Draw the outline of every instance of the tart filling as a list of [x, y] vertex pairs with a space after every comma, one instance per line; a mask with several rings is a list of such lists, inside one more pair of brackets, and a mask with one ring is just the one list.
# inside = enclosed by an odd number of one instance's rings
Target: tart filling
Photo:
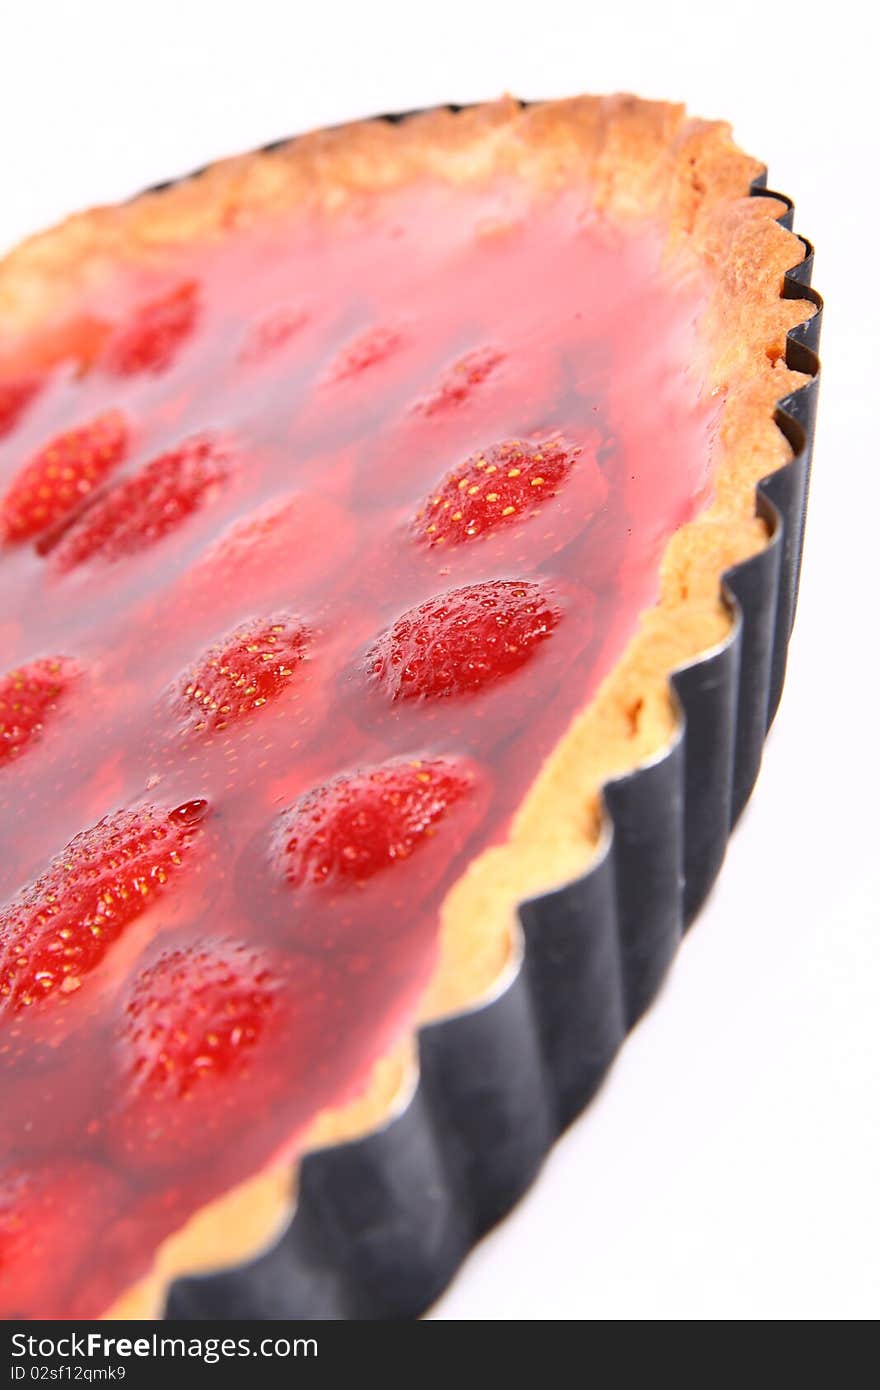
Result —
[[15, 252], [0, 270], [0, 531], [0, 828], [0, 1072], [5, 1116], [0, 1161], [0, 1313], [5, 1316], [98, 1316], [145, 1275], [203, 1262], [199, 1237], [167, 1242], [218, 1200], [239, 1202], [242, 1231], [209, 1258], [235, 1258], [286, 1210], [281, 1174], [309, 1142], [341, 1138], [383, 1118], [399, 1085], [401, 1048], [418, 1020], [479, 1001], [510, 960], [515, 901], [583, 870], [598, 835], [600, 782], [660, 747], [675, 727], [664, 679], [672, 667], [725, 634], [718, 573], [764, 543], [751, 496], [755, 481], [787, 457], [772, 406], [798, 379], [784, 367], [784, 334], [805, 306], [778, 300], [782, 272], [798, 257], [769, 200], [746, 197], [754, 169], [719, 127], [685, 122], [681, 110], [621, 100], [520, 109], [514, 103], [327, 133], [229, 165], [123, 208], [89, 214]]

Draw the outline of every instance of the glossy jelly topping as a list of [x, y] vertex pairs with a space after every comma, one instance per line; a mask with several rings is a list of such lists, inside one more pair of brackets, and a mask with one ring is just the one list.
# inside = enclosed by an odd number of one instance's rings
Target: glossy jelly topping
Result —
[[97, 1315], [148, 1270], [157, 1245], [207, 1202], [297, 1148], [318, 1112], [356, 1096], [375, 1060], [412, 1025], [437, 955], [439, 905], [473, 856], [501, 839], [546, 757], [622, 652], [642, 610], [656, 599], [663, 544], [708, 498], [714, 407], [703, 391], [694, 324], [702, 309], [702, 285], [664, 269], [654, 229], [605, 225], [576, 190], [538, 193], [504, 181], [480, 189], [425, 184], [270, 220], [127, 267], [73, 309], [63, 357], [35, 374], [33, 342], [0, 371], [0, 1096], [0, 1311], [4, 1316]]

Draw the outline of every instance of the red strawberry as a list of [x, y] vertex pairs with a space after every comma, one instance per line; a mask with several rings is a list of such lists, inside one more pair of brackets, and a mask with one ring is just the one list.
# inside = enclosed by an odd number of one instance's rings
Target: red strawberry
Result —
[[197, 1089], [246, 1067], [249, 1053], [259, 1041], [276, 998], [278, 984], [260, 953], [239, 943], [221, 942], [167, 951], [137, 977], [126, 1007], [122, 1027], [122, 1040], [132, 1093], [156, 1099], [181, 1100]]
[[103, 1229], [106, 1219], [119, 1213], [124, 1186], [108, 1169], [81, 1159], [66, 1157], [42, 1166], [27, 1165], [8, 1167], [0, 1174], [0, 1315], [4, 1318], [50, 1318], [66, 1312], [67, 1316], [98, 1317], [105, 1309], [112, 1294], [106, 1289], [85, 1291], [86, 1271], [78, 1267], [83, 1257], [81, 1233], [84, 1223], [92, 1230]]
[[473, 455], [445, 479], [416, 515], [415, 528], [417, 535], [431, 545], [460, 543], [489, 534], [508, 524], [537, 513], [545, 502], [558, 493], [569, 475], [581, 450], [567, 445], [558, 435], [537, 443], [512, 439]]
[[367, 669], [392, 700], [426, 697], [440, 697], [478, 689], [517, 670], [533, 656], [537, 645], [550, 637], [560, 617], [541, 585], [524, 581], [492, 580], [455, 589], [428, 601], [402, 615], [374, 644], [367, 656]]
[[228, 461], [225, 449], [209, 436], [196, 436], [174, 449], [159, 456], [136, 473], [119, 481], [77, 518], [56, 546], [56, 563], [61, 570], [68, 570], [84, 562], [97, 558], [114, 561], [142, 551], [166, 536], [208, 501], [212, 492], [228, 476]]
[[45, 722], [51, 716], [58, 703], [65, 695], [76, 674], [76, 664], [64, 658], [40, 658], [0, 678], [0, 765], [19, 755], [26, 745], [40, 736]]
[[205, 801], [194, 801], [169, 813], [150, 807], [118, 812], [76, 836], [43, 874], [0, 913], [0, 1016], [17, 1014], [26, 1009], [43, 1007], [50, 999], [58, 1003], [77, 992], [127, 926], [146, 911], [165, 892], [189, 852], [207, 808]]
[[277, 860], [289, 885], [358, 884], [416, 853], [429, 842], [454, 806], [474, 789], [475, 773], [463, 763], [441, 759], [398, 761], [338, 777], [306, 793], [281, 817], [274, 844]]
[[0, 440], [13, 432], [30, 402], [42, 388], [43, 382], [41, 378], [34, 376], [25, 376], [0, 381]]
[[[307, 1046], [298, 1005], [288, 987], [282, 996], [282, 979], [259, 950], [233, 940], [205, 941], [165, 951], [138, 974], [130, 990], [118, 1028], [117, 1049], [124, 1082], [119, 1107], [108, 1123], [113, 1147], [120, 1151], [125, 1165], [150, 1170], [170, 1164], [178, 1168], [182, 1160], [211, 1159], [239, 1132], [243, 1110], [255, 1089], [263, 1105], [282, 1095], [290, 1105], [290, 1055]], [[250, 1136], [238, 1134], [237, 1144], [243, 1148]]]
[[31, 538], [70, 516], [124, 459], [129, 443], [129, 430], [124, 418], [119, 411], [110, 411], [81, 426], [58, 436], [37, 453], [18, 473], [2, 502], [2, 528], [6, 538], [16, 541]]
[[262, 363], [276, 354], [305, 326], [309, 316], [304, 310], [288, 309], [277, 311], [254, 325], [249, 331], [239, 356], [240, 361], [248, 363]]
[[241, 598], [244, 593], [252, 604], [284, 602], [283, 595], [319, 580], [345, 557], [352, 539], [353, 525], [351, 514], [331, 499], [316, 493], [285, 496], [262, 505], [233, 523], [180, 580], [177, 600], [184, 609], [192, 607], [215, 621], [228, 613], [231, 620], [241, 612]]
[[395, 329], [379, 327], [367, 331], [344, 348], [337, 358], [330, 372], [330, 380], [337, 381], [348, 379], [358, 376], [369, 368], [386, 360], [395, 353], [403, 342], [403, 335]]
[[194, 329], [198, 315], [197, 285], [187, 281], [164, 294], [139, 305], [128, 322], [111, 336], [104, 353], [103, 363], [111, 374], [129, 376], [147, 372], [158, 374], [165, 370], [172, 362], [182, 344]]
[[184, 727], [195, 732], [216, 733], [278, 697], [289, 685], [307, 652], [308, 634], [302, 622], [284, 615], [249, 623], [228, 636], [223, 643], [207, 652], [179, 681], [175, 703], [184, 715]]
[[476, 388], [494, 372], [504, 360], [504, 354], [496, 349], [486, 347], [472, 351], [457, 361], [443, 379], [436, 391], [421, 402], [419, 407], [426, 415], [435, 415], [461, 405], [472, 397]]

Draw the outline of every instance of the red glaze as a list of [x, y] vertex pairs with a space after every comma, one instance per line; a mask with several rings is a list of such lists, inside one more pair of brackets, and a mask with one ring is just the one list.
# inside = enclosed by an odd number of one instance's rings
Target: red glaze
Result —
[[[501, 838], [545, 757], [613, 664], [656, 594], [663, 544], [708, 498], [714, 405], [704, 397], [694, 335], [703, 287], [668, 277], [652, 229], [609, 228], [572, 192], [536, 195], [502, 182], [480, 192], [425, 186], [236, 233], [118, 278], [73, 314], [68, 358], [37, 383], [10, 365], [0, 384], [0, 487], [7, 529], [0, 553], [0, 904], [0, 1314], [7, 1317], [95, 1315], [148, 1270], [155, 1247], [199, 1207], [296, 1147], [315, 1114], [356, 1094], [373, 1062], [412, 1022], [436, 958], [438, 906], [471, 857]], [[118, 421], [115, 449], [75, 444], [84, 423]], [[68, 450], [64, 487], [47, 470], [52, 451]]]

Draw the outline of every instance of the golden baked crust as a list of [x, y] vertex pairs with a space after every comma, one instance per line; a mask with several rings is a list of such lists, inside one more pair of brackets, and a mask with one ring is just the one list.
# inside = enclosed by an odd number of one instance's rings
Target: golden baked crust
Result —
[[[806, 379], [785, 367], [785, 333], [814, 310], [807, 302], [780, 298], [784, 273], [803, 256], [801, 242], [778, 224], [779, 202], [748, 194], [760, 166], [736, 149], [726, 124], [687, 119], [683, 107], [619, 97], [586, 97], [525, 107], [510, 98], [456, 113], [441, 109], [394, 122], [370, 121], [307, 135], [274, 150], [226, 160], [183, 182], [117, 207], [87, 211], [26, 242], [0, 263], [0, 366], [63, 356], [69, 314], [121, 264], [160, 264], [174, 247], [194, 239], [219, 238], [250, 221], [320, 205], [331, 210], [355, 196], [429, 177], [466, 186], [505, 173], [547, 190], [577, 179], [608, 218], [650, 220], [663, 228], [669, 262], [708, 269], [712, 296], [702, 327], [711, 365], [709, 388], [725, 396], [716, 450], [713, 503], [672, 537], [662, 560], [659, 604], [645, 614], [624, 655], [549, 757], [517, 813], [507, 843], [483, 852], [451, 890], [443, 906], [439, 958], [422, 1003], [422, 1021], [474, 1006], [492, 992], [520, 947], [515, 906], [524, 899], [583, 873], [600, 838], [602, 784], [658, 753], [675, 734], [677, 715], [668, 687], [669, 673], [724, 640], [732, 621], [719, 590], [722, 571], [762, 548], [768, 529], [755, 514], [755, 485], [790, 458], [790, 449], [774, 422], [775, 403]], [[157, 1316], [166, 1284], [176, 1275], [236, 1262], [269, 1240], [293, 1205], [294, 1173], [276, 1167], [207, 1206], [160, 1249], [152, 1275], [117, 1301], [108, 1316]], [[411, 1039], [377, 1066], [365, 1091], [353, 1104], [320, 1115], [310, 1134], [308, 1148], [353, 1137], [384, 1121], [408, 1096], [415, 1065]]]

